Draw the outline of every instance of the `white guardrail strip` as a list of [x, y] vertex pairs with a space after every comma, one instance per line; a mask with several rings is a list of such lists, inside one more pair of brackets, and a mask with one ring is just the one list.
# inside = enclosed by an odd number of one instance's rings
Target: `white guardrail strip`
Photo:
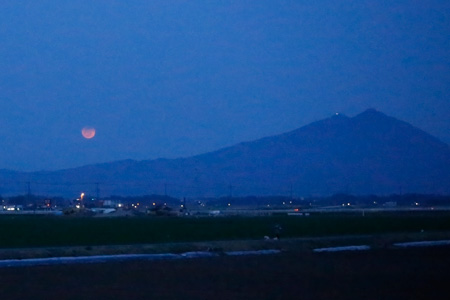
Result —
[[216, 257], [222, 255], [230, 256], [245, 255], [260, 255], [277, 254], [281, 252], [280, 250], [256, 250], [254, 251], [236, 251], [220, 253], [214, 252], [202, 251], [181, 253], [181, 254], [166, 253], [160, 254], [133, 254], [111, 255], [86, 256], [72, 257], [59, 257], [43, 258], [21, 259], [0, 260], [0, 267], [23, 267], [32, 266], [51, 265], [74, 264], [101, 263], [112, 262], [117, 262], [139, 260], [159, 260], [182, 259], [205, 257]]
[[450, 240], [438, 240], [436, 241], [425, 241], [409, 242], [397, 243], [393, 244], [393, 246], [405, 248], [408, 247], [420, 247], [439, 246], [443, 246], [450, 245]]
[[313, 249], [313, 252], [330, 252], [349, 251], [364, 251], [369, 250], [372, 248], [370, 246], [366, 245], [357, 245], [355, 246], [345, 246], [337, 247], [319, 248]]

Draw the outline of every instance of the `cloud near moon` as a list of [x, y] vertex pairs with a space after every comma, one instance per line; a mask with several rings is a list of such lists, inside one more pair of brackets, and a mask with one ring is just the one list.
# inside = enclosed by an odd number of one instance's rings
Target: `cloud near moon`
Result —
[[91, 127], [84, 127], [81, 132], [82, 132], [83, 137], [87, 139], [90, 139], [94, 137], [96, 133], [96, 132], [95, 128]]

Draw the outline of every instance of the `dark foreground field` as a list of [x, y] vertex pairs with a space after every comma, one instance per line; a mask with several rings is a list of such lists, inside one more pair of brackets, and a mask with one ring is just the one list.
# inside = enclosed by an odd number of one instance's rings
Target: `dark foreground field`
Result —
[[0, 268], [0, 299], [397, 299], [448, 299], [450, 276], [450, 247], [445, 247], [414, 249], [382, 249], [363, 252], [319, 253], [310, 252], [288, 252], [278, 255], [200, 258], [196, 259], [77, 265], [44, 266], [21, 268]]
[[292, 238], [330, 236], [421, 232], [450, 231], [450, 211], [410, 211], [408, 212], [386, 212], [368, 213], [363, 216], [359, 213], [335, 213], [313, 214], [308, 217], [301, 217], [282, 215], [276, 216], [254, 217], [235, 216], [223, 217], [180, 218], [176, 217], [139, 217], [105, 218], [34, 216], [6, 215], [0, 216], [0, 248], [19, 248], [73, 246], [124, 245], [185, 242], [261, 239], [265, 236], [273, 237], [276, 233], [275, 229], [278, 225], [281, 229], [279, 233], [284, 238]]
[[[281, 249], [282, 254], [238, 257], [224, 256], [179, 260], [118, 262], [112, 263], [0, 268], [0, 300], [7, 299], [448, 299], [450, 276], [450, 246], [415, 249], [399, 249], [392, 245], [397, 242], [423, 240], [450, 240], [450, 212], [408, 212], [404, 213], [344, 214], [319, 214], [304, 218], [282, 216], [262, 217], [184, 218], [71, 218], [31, 216], [1, 216], [0, 221], [0, 259], [18, 258], [137, 253], [180, 253], [184, 251], [225, 251], [265, 249]], [[372, 250], [363, 252], [313, 253], [312, 248], [362, 244], [371, 246]], [[281, 240], [264, 240], [265, 235], [274, 236], [276, 225], [281, 225]]]

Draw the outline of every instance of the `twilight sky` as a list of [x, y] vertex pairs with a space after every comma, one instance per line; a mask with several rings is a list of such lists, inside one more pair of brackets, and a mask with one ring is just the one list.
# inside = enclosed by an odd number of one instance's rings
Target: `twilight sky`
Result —
[[[173, 158], [198, 154], [238, 143], [288, 131], [339, 112], [352, 116], [368, 108], [375, 108], [389, 115], [407, 121], [450, 144], [450, 1], [380, 0], [317, 0], [313, 1], [289, 0], [228, 1], [116, 0], [35, 0], [13, 1], [0, 1], [0, 168], [31, 171], [60, 169], [93, 163], [127, 159]], [[94, 127], [97, 132], [93, 139], [84, 139], [80, 132], [84, 126]]]

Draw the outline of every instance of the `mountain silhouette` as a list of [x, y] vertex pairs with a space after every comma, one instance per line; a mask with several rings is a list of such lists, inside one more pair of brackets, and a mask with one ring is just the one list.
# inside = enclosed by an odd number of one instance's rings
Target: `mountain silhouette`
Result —
[[[98, 186], [100, 196], [117, 195], [168, 194], [179, 197], [270, 195], [288, 195], [293, 192], [297, 196], [324, 196], [342, 192], [360, 195], [368, 194], [417, 193], [450, 194], [450, 147], [436, 138], [407, 123], [388, 116], [372, 108], [354, 117], [339, 114], [286, 133], [239, 144], [212, 152], [187, 158], [146, 160], [142, 161], [127, 160], [86, 166], [58, 171], [25, 173], [3, 170], [0, 174], [2, 193], [23, 193], [27, 181], [38, 193], [52, 195], [76, 196], [81, 191], [86, 191], [94, 195]], [[19, 181], [23, 191], [13, 191]]]

